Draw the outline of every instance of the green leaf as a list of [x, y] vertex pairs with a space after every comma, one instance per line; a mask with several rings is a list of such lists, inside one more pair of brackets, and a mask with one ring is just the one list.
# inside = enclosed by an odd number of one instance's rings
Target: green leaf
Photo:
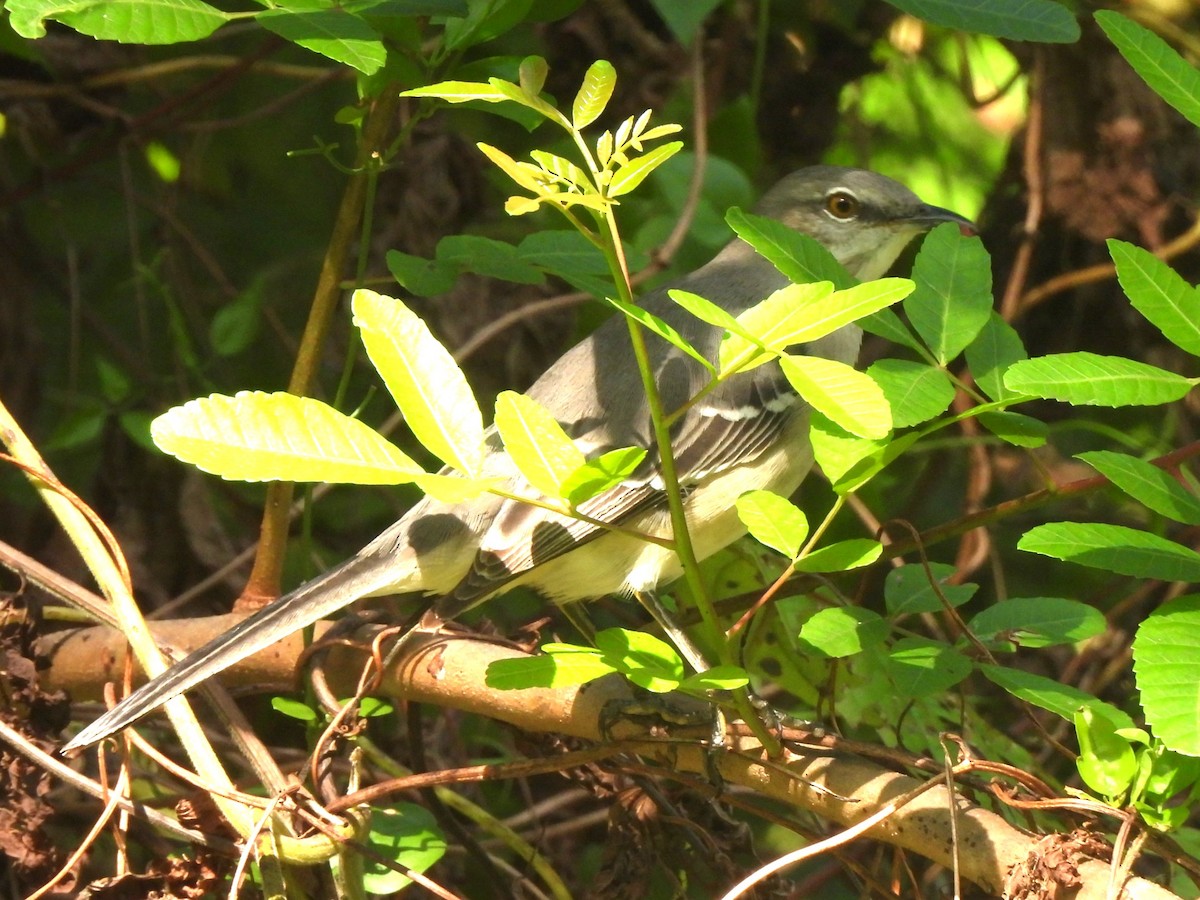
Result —
[[1011, 40], [1062, 43], [1072, 43], [1079, 40], [1080, 30], [1072, 12], [1060, 3], [1049, 0], [887, 0], [890, 4], [905, 12], [934, 24], [957, 30], [987, 34]]
[[1021, 670], [982, 664], [977, 668], [988, 679], [1019, 699], [1055, 714], [1068, 721], [1073, 721], [1076, 710], [1082, 706], [1093, 708], [1122, 728], [1134, 728], [1133, 720], [1122, 710], [1068, 684]]
[[1015, 394], [1004, 386], [1004, 374], [1013, 363], [1029, 358], [1019, 335], [999, 314], [993, 311], [976, 337], [965, 349], [965, 356], [975, 382], [986, 395], [996, 401], [1011, 399]]
[[560, 486], [561, 495], [573, 506], [580, 504], [619, 484], [632, 475], [645, 457], [647, 452], [644, 448], [629, 447], [612, 450], [586, 462], [563, 480]]
[[360, 327], [364, 346], [413, 433], [428, 450], [448, 465], [470, 476], [478, 476], [484, 453], [482, 416], [465, 377], [447, 350], [433, 337], [425, 323], [400, 301], [365, 289], [354, 291], [351, 303], [355, 324]]
[[926, 343], [940, 364], [945, 365], [955, 358], [974, 340], [991, 316], [993, 303], [990, 258], [980, 238], [963, 236], [958, 224], [944, 223], [934, 229], [925, 239], [914, 263], [912, 275], [916, 287], [902, 304], [912, 326]]
[[1116, 239], [1109, 239], [1107, 243], [1116, 267], [1119, 281], [1133, 306], [1169, 340], [1194, 356], [1200, 356], [1200, 293], [1162, 260], [1146, 250]]
[[1121, 357], [1103, 356], [1086, 352], [1075, 352], [1049, 355], [1014, 363], [1005, 374], [1004, 383], [1008, 389], [1019, 393], [1081, 405], [1117, 407], [1132, 405], [1156, 405], [1180, 399], [1192, 389], [1194, 381], [1156, 367]]
[[1038, 526], [1027, 532], [1018, 542], [1019, 549], [1124, 575], [1168, 581], [1200, 581], [1200, 553], [1156, 535], [1123, 526], [1097, 523], [1058, 522]]
[[1138, 762], [1128, 741], [1118, 736], [1115, 724], [1105, 716], [1088, 705], [1076, 711], [1073, 718], [1081, 753], [1076, 762], [1077, 768], [1084, 782], [1090, 789], [1104, 798], [1113, 799], [1123, 798], [1133, 782], [1138, 770]]
[[829, 281], [839, 290], [848, 289], [858, 283], [823, 245], [807, 235], [801, 233], [774, 219], [746, 213], [735, 207], [727, 212], [726, 221], [739, 237], [748, 243], [792, 282], [798, 284]]
[[677, 689], [685, 676], [683, 663], [678, 654], [669, 644], [647, 633], [618, 628], [610, 628], [598, 632], [595, 637], [596, 646], [602, 651], [605, 660], [621, 672], [633, 683], [654, 693], [664, 693]]
[[250, 290], [240, 295], [236, 299], [220, 308], [213, 316], [209, 326], [209, 341], [215, 353], [220, 356], [234, 356], [246, 350], [254, 341], [258, 334], [261, 321], [262, 294], [256, 290]]
[[[536, 167], [530, 164], [518, 162], [502, 151], [483, 142], [477, 142], [476, 147], [516, 183], [527, 190], [540, 194], [545, 193], [546, 187], [543, 182], [545, 175]], [[536, 201], [531, 201], [536, 209]]]
[[1195, 125], [1200, 126], [1200, 71], [1186, 61], [1158, 35], [1114, 11], [1103, 10], [1095, 13], [1095, 19], [1125, 59], [1158, 95]]
[[1001, 639], [1023, 647], [1040, 648], [1059, 644], [1080, 642], [1103, 632], [1106, 626], [1104, 615], [1094, 607], [1072, 600], [1054, 597], [1037, 597], [1033, 598], [1014, 598], [997, 601], [970, 620], [970, 629], [978, 638], [986, 643]]
[[160, 449], [209, 473], [233, 480], [390, 484], [410, 483], [425, 474], [418, 464], [376, 431], [318, 400], [284, 393], [241, 392], [232, 397], [217, 394], [187, 402], [158, 416], [151, 425], [152, 439]]
[[852, 538], [814, 551], [796, 561], [796, 572], [843, 572], [861, 568], [874, 562], [883, 555], [883, 545], [868, 538]]
[[698, 351], [675, 329], [662, 319], [648, 312], [635, 304], [631, 304], [617, 298], [605, 297], [603, 301], [614, 307], [698, 362], [711, 372], [715, 373], [715, 366]]
[[[797, 341], [789, 339], [823, 316], [820, 305], [833, 295], [833, 285], [828, 282], [805, 284], [792, 284], [778, 290], [737, 316], [735, 326], [730, 327], [719, 348], [718, 363], [721, 377], [756, 367], [770, 361], [774, 355], [783, 351]], [[717, 321], [728, 315], [723, 308], [717, 307], [718, 314], [709, 313]], [[687, 300], [694, 306], [698, 299], [683, 292], [674, 292]], [[775, 354], [764, 352], [764, 348], [775, 351]]]
[[200, 40], [208, 36], [230, 19], [230, 15], [200, 0], [9, 0], [5, 4], [13, 30], [24, 38], [37, 39], [46, 36], [45, 19], [53, 19], [95, 39], [146, 45], [158, 45]]
[[957, 650], [946, 644], [917, 637], [907, 637], [897, 641], [885, 659], [885, 668], [901, 697], [918, 698], [941, 695], [967, 677], [972, 671], [972, 662]]
[[810, 437], [816, 462], [838, 491], [842, 489], [844, 479], [852, 472], [856, 472], [865, 460], [876, 458], [894, 442], [886, 439], [868, 440], [854, 436], [817, 411], [811, 415]]
[[523, 59], [519, 67], [519, 87], [526, 93], [533, 96], [537, 96], [542, 92], [549, 69], [548, 65], [545, 59], [539, 56], [530, 56]]
[[889, 309], [884, 309], [864, 318], [858, 323], [863, 330], [897, 344], [910, 348], [920, 355], [924, 355], [925, 351], [924, 345], [914, 336], [911, 331], [894, 311]]
[[573, 230], [547, 230], [533, 233], [524, 238], [518, 246], [519, 252], [523, 258], [557, 276], [577, 289], [601, 298], [613, 292], [612, 282], [605, 259], [599, 249], [579, 233]]
[[682, 149], [684, 143], [676, 141], [661, 145], [638, 157], [632, 159], [614, 172], [607, 186], [605, 193], [607, 197], [614, 198], [625, 195], [633, 190], [656, 168]]
[[[930, 561], [927, 573], [925, 565], [910, 564], [891, 570], [886, 576], [884, 586], [884, 600], [889, 615], [893, 617], [933, 612], [940, 612], [944, 610], [942, 598], [952, 607], [957, 607], [969, 601], [978, 589], [978, 584], [953, 584], [949, 581], [956, 573], [955, 566]], [[930, 574], [936, 583], [931, 585]]]
[[1187, 595], [1166, 602], [1142, 622], [1133, 641], [1134, 672], [1146, 719], [1156, 735], [1172, 750], [1191, 756], [1200, 756], [1200, 672], [1197, 667], [1200, 656], [1200, 595]]
[[345, 10], [335, 8], [297, 11], [273, 9], [260, 12], [255, 18], [263, 27], [300, 46], [368, 75], [373, 74], [381, 69], [386, 61], [387, 55], [381, 35], [363, 19]]
[[1094, 451], [1078, 454], [1077, 458], [1089, 464], [1125, 493], [1155, 512], [1179, 522], [1190, 525], [1200, 525], [1200, 499], [1167, 472], [1155, 465], [1128, 455], [1107, 451]]
[[750, 680], [748, 673], [740, 667], [729, 665], [719, 665], [689, 676], [680, 683], [680, 689], [692, 693], [698, 693], [717, 690], [724, 691], [737, 689], [748, 684]]
[[871, 610], [860, 607], [832, 607], [816, 612], [800, 629], [800, 639], [817, 652], [830, 658], [844, 658], [879, 646], [888, 634], [888, 624]]
[[982, 412], [976, 417], [982, 425], [997, 437], [1015, 446], [1030, 448], [1042, 447], [1046, 442], [1049, 431], [1048, 426], [1041, 421], [1025, 415], [1009, 411]]
[[385, 259], [390, 272], [400, 285], [415, 295], [425, 297], [446, 293], [454, 286], [458, 273], [457, 267], [438, 261], [410, 255], [396, 250], [388, 250]]
[[681, 44], [690, 46], [705, 18], [720, 4], [720, 0], [651, 0], [651, 4], [667, 25], [675, 39]]
[[866, 372], [880, 387], [891, 409], [894, 429], [904, 428], [923, 423], [943, 413], [954, 399], [956, 389], [944, 370], [927, 364], [897, 359], [881, 359], [872, 364]]
[[588, 68], [579, 91], [574, 99], [572, 111], [572, 124], [576, 130], [584, 129], [598, 118], [608, 104], [614, 89], [617, 77], [616, 71], [612, 64], [605, 60], [597, 60]]
[[505, 93], [490, 83], [484, 83], [460, 81], [447, 81], [403, 91], [399, 95], [403, 97], [425, 97], [441, 99], [451, 103], [460, 103], [474, 101], [482, 101], [492, 103], [502, 102], [510, 99]]
[[780, 358], [780, 365], [788, 381], [811, 406], [853, 435], [870, 440], [886, 437], [892, 428], [891, 412], [882, 390], [869, 376], [843, 363], [818, 357], [789, 355]]
[[486, 686], [498, 690], [522, 690], [534, 688], [549, 688], [556, 689], [584, 684], [617, 671], [616, 667], [605, 660], [597, 649], [571, 645], [547, 644], [541, 648], [546, 655], [495, 660], [488, 665], [485, 677]]
[[667, 292], [670, 299], [682, 308], [703, 322], [741, 337], [748, 343], [755, 343], [750, 334], [733, 315], [713, 302], [693, 293], [677, 289], [669, 289]]
[[879, 559], [882, 554], [883, 547], [878, 541], [860, 538], [842, 541], [820, 548], [798, 560], [795, 565], [796, 572], [815, 573], [842, 572], [869, 565]]
[[[373, 853], [417, 874], [424, 873], [445, 854], [447, 843], [433, 814], [421, 806], [409, 803], [399, 803], [386, 807], [372, 807], [367, 842]], [[361, 886], [368, 894], [393, 895], [412, 883], [412, 878], [364, 854]]]
[[[871, 313], [896, 303], [911, 292], [914, 286], [908, 279], [884, 278], [835, 292], [831, 283], [825, 282], [787, 285], [737, 316], [741, 329], [722, 343], [719, 359], [722, 373], [731, 372], [746, 367], [745, 360], [755, 358], [759, 344], [779, 353], [793, 346], [817, 340]], [[746, 342], [739, 336], [747, 332], [754, 340]]]
[[441, 239], [437, 246], [437, 256], [439, 263], [449, 264], [461, 271], [470, 271], [483, 276], [520, 284], [539, 285], [545, 282], [544, 274], [539, 268], [524, 257], [518, 247], [505, 242], [474, 235], [452, 235]]
[[503, 391], [496, 397], [495, 424], [506, 450], [521, 473], [534, 488], [549, 497], [560, 498], [562, 482], [585, 463], [584, 454], [570, 439], [560, 425], [546, 409], [530, 397], [511, 391]]
[[509, 100], [534, 111], [551, 121], [566, 125], [566, 120], [554, 106], [539, 96], [530, 94], [522, 90], [520, 86], [499, 78], [493, 77], [487, 81]]
[[592, 187], [590, 177], [587, 172], [567, 158], [543, 150], [535, 149], [530, 152], [531, 158], [551, 176], [547, 181], [557, 181], [577, 188], [582, 192], [588, 192]]
[[270, 702], [273, 709], [285, 716], [303, 722], [315, 722], [318, 718], [317, 714], [309, 705], [291, 698], [277, 696], [272, 698]]
[[738, 517], [754, 539], [791, 559], [798, 555], [809, 530], [808, 522], [802, 511], [787, 499], [769, 491], [755, 490], [742, 495], [735, 501]]

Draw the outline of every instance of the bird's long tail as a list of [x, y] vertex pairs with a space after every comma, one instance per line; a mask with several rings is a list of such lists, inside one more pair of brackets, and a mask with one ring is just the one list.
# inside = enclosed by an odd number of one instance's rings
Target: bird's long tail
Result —
[[360, 598], [385, 591], [392, 569], [385, 558], [373, 555], [354, 557], [269, 604], [195, 651], [137, 690], [112, 709], [86, 727], [62, 748], [63, 753], [89, 746], [132, 724], [170, 699], [190, 689], [215, 674]]

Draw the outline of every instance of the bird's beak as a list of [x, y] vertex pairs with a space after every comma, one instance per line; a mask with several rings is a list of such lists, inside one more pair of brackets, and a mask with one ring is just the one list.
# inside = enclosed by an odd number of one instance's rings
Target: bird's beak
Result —
[[927, 230], [945, 222], [951, 222], [957, 224], [963, 236], [972, 236], [978, 234], [978, 229], [972, 221], [950, 210], [935, 206], [923, 204], [910, 219], [912, 223]]

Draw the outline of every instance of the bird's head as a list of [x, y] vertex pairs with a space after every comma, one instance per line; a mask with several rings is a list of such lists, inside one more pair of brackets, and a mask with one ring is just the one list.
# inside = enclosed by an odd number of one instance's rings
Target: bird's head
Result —
[[883, 276], [913, 237], [943, 222], [954, 222], [966, 233], [975, 233], [975, 226], [969, 220], [949, 210], [927, 204], [901, 183], [872, 171], [830, 166], [814, 166], [799, 170], [784, 178], [763, 196], [754, 212], [775, 219], [821, 242], [851, 274], [862, 280], [871, 280]]

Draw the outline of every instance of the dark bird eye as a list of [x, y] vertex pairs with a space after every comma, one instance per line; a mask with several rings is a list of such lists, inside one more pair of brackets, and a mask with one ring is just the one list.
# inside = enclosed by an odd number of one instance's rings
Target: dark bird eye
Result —
[[859, 200], [853, 195], [845, 191], [835, 191], [826, 196], [825, 210], [836, 219], [843, 220], [848, 220], [857, 216], [860, 209]]

